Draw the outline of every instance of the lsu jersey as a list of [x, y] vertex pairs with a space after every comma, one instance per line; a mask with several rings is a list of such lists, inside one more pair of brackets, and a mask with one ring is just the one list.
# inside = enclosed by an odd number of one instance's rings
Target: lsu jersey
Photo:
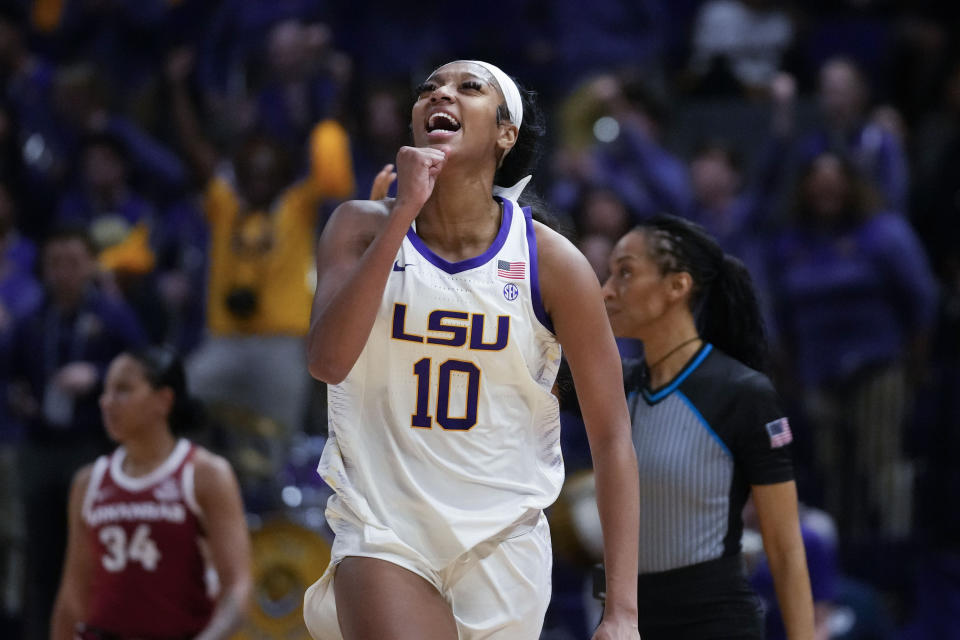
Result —
[[210, 595], [209, 565], [203, 544], [200, 510], [195, 498], [193, 456], [196, 446], [182, 438], [167, 459], [153, 471], [145, 476], [131, 477], [122, 472], [126, 450], [120, 446], [112, 455], [99, 458], [94, 465], [83, 505], [82, 518], [88, 528], [94, 555], [94, 569], [88, 618], [84, 621], [88, 626], [125, 637], [192, 637], [208, 624], [214, 605]]
[[334, 491], [328, 503], [327, 518], [334, 532], [362, 521], [365, 539], [385, 532], [420, 553], [432, 566], [441, 567], [477, 545], [529, 521], [532, 529], [541, 511], [556, 499], [563, 481], [558, 402], [552, 390], [562, 355], [539, 292], [536, 238], [530, 212], [504, 198], [500, 230], [489, 249], [477, 257], [451, 264], [425, 246], [412, 225], [397, 253], [371, 334], [355, 365], [344, 380], [328, 389], [329, 436], [317, 470]]

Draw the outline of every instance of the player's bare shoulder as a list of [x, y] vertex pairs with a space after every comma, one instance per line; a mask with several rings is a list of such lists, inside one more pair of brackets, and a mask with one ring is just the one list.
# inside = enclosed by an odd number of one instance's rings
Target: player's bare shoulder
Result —
[[195, 445], [195, 450], [193, 456], [193, 461], [196, 475], [198, 479], [221, 476], [233, 477], [233, 470], [229, 462], [224, 457], [213, 452], [199, 445]]
[[321, 251], [333, 251], [347, 249], [361, 252], [369, 245], [386, 222], [395, 204], [395, 198], [387, 198], [380, 200], [352, 200], [341, 203], [334, 211], [324, 229], [320, 243]]
[[538, 261], [542, 263], [544, 261], [550, 262], [564, 256], [568, 257], [573, 253], [579, 253], [575, 246], [565, 237], [560, 233], [547, 225], [534, 219], [533, 223], [538, 249]]
[[94, 463], [90, 463], [83, 466], [74, 473], [72, 484], [73, 491], [79, 492], [81, 494], [85, 492], [93, 474]]
[[595, 275], [587, 260], [572, 242], [555, 230], [540, 222], [534, 221], [534, 229], [537, 242], [537, 258], [539, 269], [539, 284], [544, 297], [544, 304], [549, 314], [553, 305], [560, 299], [589, 287], [598, 286]]
[[389, 216], [395, 203], [395, 198], [386, 198], [381, 200], [352, 200], [343, 202], [335, 209], [328, 222], [328, 226], [333, 225], [339, 227], [360, 228], [371, 226], [378, 228], [383, 224]]

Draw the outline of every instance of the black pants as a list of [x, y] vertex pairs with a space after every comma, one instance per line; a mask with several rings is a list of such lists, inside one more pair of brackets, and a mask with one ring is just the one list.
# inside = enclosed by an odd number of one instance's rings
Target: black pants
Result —
[[678, 569], [639, 576], [638, 589], [639, 630], [643, 640], [764, 640], [764, 622], [760, 602], [749, 586], [744, 575], [741, 559], [739, 555], [706, 562]]
[[47, 640], [49, 636], [49, 621], [60, 581], [67, 539], [67, 504], [73, 475], [82, 465], [92, 462], [103, 450], [99, 440], [92, 443], [64, 437], [64, 442], [30, 442], [24, 446], [21, 469], [27, 533], [25, 548], [26, 561], [25, 610], [23, 640]]

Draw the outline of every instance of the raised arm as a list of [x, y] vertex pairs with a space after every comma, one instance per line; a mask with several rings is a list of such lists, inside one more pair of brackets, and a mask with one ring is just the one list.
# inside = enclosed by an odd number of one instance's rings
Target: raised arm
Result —
[[369, 200], [380, 200], [386, 198], [390, 186], [396, 179], [397, 175], [392, 164], [386, 164], [375, 177], [371, 188]]
[[541, 281], [545, 307], [550, 316], [571, 368], [592, 454], [597, 491], [597, 502], [602, 527], [607, 597], [603, 619], [594, 638], [638, 638], [637, 575], [639, 528], [639, 485], [636, 458], [632, 443], [629, 416], [623, 391], [621, 362], [604, 308], [599, 284], [588, 262], [571, 244], [554, 232], [537, 225]]
[[74, 640], [77, 625], [86, 618], [89, 604], [89, 587], [93, 573], [94, 551], [91, 547], [87, 531], [82, 519], [83, 502], [90, 479], [92, 466], [88, 465], [77, 472], [72, 483], [68, 506], [68, 541], [64, 568], [51, 619], [51, 640]]
[[776, 197], [780, 190], [789, 165], [784, 159], [789, 157], [795, 127], [796, 95], [796, 81], [790, 73], [779, 72], [771, 82], [770, 91], [771, 121], [769, 134], [760, 149], [753, 167], [746, 190], [750, 198], [750, 206], [746, 214], [739, 222], [739, 227], [742, 232], [756, 231], [769, 228], [775, 216]]
[[124, 117], [112, 116], [105, 122], [105, 130], [123, 140], [133, 159], [136, 167], [149, 176], [157, 187], [167, 190], [179, 191], [183, 189], [187, 180], [187, 170], [180, 158], [167, 146], [151, 136]]
[[620, 146], [636, 170], [636, 175], [648, 190], [655, 205], [663, 210], [682, 212], [689, 210], [692, 190], [687, 169], [683, 162], [657, 143], [642, 126], [638, 125], [639, 116], [624, 119], [620, 137], [614, 144]]
[[347, 376], [363, 349], [373, 325], [393, 262], [407, 230], [432, 192], [435, 181], [446, 159], [442, 151], [430, 148], [403, 147], [398, 154], [398, 195], [392, 206], [381, 202], [354, 201], [341, 204], [331, 217], [320, 238], [317, 255], [318, 280], [307, 339], [308, 370], [315, 378], [331, 384], [339, 383]]
[[252, 588], [251, 565], [251, 547], [238, 483], [228, 463], [223, 458], [199, 450], [195, 458], [195, 482], [197, 503], [200, 508], [210, 550], [212, 563], [218, 575], [220, 590], [214, 612], [206, 628], [197, 636], [197, 640], [223, 640], [229, 637], [239, 626], [246, 611]]
[[193, 68], [194, 56], [192, 50], [183, 48], [172, 52], [166, 62], [166, 76], [171, 102], [170, 107], [179, 143], [190, 162], [200, 184], [206, 184], [214, 174], [218, 160], [218, 153], [205, 137], [190, 96], [187, 80]]

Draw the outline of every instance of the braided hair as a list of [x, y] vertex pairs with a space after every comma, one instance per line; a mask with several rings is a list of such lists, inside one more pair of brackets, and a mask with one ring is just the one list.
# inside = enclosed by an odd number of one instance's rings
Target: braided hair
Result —
[[662, 274], [683, 272], [689, 274], [694, 284], [689, 301], [698, 332], [702, 339], [753, 369], [763, 372], [767, 366], [768, 350], [760, 307], [749, 272], [739, 259], [724, 253], [716, 241], [703, 227], [683, 218], [667, 215], [658, 215], [639, 224], [634, 230], [643, 234], [647, 242], [649, 254]]

